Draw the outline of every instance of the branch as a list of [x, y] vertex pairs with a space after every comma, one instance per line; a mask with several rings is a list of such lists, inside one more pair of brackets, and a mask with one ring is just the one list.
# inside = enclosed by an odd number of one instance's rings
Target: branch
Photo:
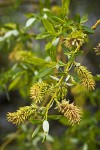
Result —
[[92, 27], [92, 29], [96, 29], [97, 27], [100, 23], [100, 18]]

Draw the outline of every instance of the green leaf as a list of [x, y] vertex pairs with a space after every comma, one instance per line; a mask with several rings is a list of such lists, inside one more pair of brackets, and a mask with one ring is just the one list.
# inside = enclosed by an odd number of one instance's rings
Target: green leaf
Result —
[[77, 51], [75, 54], [75, 56], [81, 55], [85, 52], [81, 51]]
[[95, 31], [90, 28], [91, 27], [84, 26], [83, 25], [83, 29], [86, 33], [91, 34], [95, 33], [93, 32]]
[[71, 55], [68, 59], [69, 61], [69, 63], [73, 63], [74, 59], [74, 56]]
[[49, 33], [54, 34], [55, 32], [53, 25], [47, 20], [48, 19], [43, 18], [43, 23], [45, 28]]
[[25, 73], [25, 71], [20, 71], [22, 72], [17, 72], [13, 74], [11, 79], [13, 80], [17, 78], [15, 77], [17, 77]]
[[56, 75], [61, 76], [66, 76], [66, 72], [58, 72], [60, 73], [56, 73]]
[[33, 58], [29, 58], [25, 60], [27, 62], [36, 66], [49, 67], [51, 67], [55, 65], [56, 63], [53, 61], [48, 62], [43, 59], [35, 57], [31, 57]]
[[66, 25], [66, 27], [71, 25], [74, 24], [74, 21], [70, 19], [69, 21], [68, 19], [64, 25], [65, 27]]
[[70, 76], [74, 79], [76, 83], [79, 83], [80, 80], [78, 76], [74, 74], [70, 74]]
[[11, 82], [8, 88], [8, 91], [12, 90], [18, 83], [20, 81], [21, 77], [19, 76]]
[[4, 29], [5, 28], [9, 30], [16, 29], [17, 28], [17, 24], [13, 23], [8, 23], [4, 25]]
[[62, 23], [65, 23], [65, 20], [63, 20], [60, 18], [56, 16], [51, 16], [54, 21], [64, 24]]
[[74, 19], [76, 23], [80, 23], [80, 18], [81, 20], [80, 15], [81, 14], [76, 14], [74, 18]]
[[55, 67], [54, 65], [53, 67], [42, 69], [40, 71], [36, 77], [36, 78], [40, 78], [50, 74], [54, 69]]
[[39, 131], [41, 127], [39, 124], [36, 129], [34, 131], [32, 135], [32, 138], [36, 136]]
[[42, 124], [44, 122], [42, 120], [36, 119], [30, 119], [29, 121], [33, 124]]
[[34, 65], [40, 65], [40, 66], [45, 64], [49, 64], [49, 62], [48, 62], [43, 59], [35, 57], [31, 57], [33, 58], [29, 58], [25, 60], [25, 61]]
[[45, 49], [46, 50], [48, 50], [52, 47], [52, 43], [50, 42], [46, 44]]
[[[50, 57], [51, 57], [52, 61], [56, 61], [56, 46], [55, 46], [57, 43], [59, 39], [58, 38], [54, 40], [53, 41], [46, 44], [45, 49]], [[54, 44], [54, 45], [53, 46], [53, 44]]]
[[80, 20], [81, 25], [82, 24], [85, 23], [88, 19], [88, 15], [86, 13]]
[[98, 75], [94, 76], [94, 80], [96, 81], [100, 81], [100, 74], [96, 74]]
[[65, 117], [63, 116], [59, 119], [60, 123], [61, 123], [66, 126], [70, 125], [69, 124], [68, 119]]
[[58, 64], [61, 66], [66, 66], [66, 64], [61, 61], [58, 61]]
[[69, 8], [70, 0], [63, 0], [62, 3], [62, 12], [63, 16], [64, 16], [69, 13]]
[[47, 51], [52, 60], [52, 61], [56, 61], [56, 46], [53, 46]]
[[48, 118], [56, 120], [60, 119], [62, 116], [63, 115], [49, 115]]
[[41, 33], [36, 36], [36, 39], [44, 39], [50, 36], [51, 35], [45, 32], [43, 33]]

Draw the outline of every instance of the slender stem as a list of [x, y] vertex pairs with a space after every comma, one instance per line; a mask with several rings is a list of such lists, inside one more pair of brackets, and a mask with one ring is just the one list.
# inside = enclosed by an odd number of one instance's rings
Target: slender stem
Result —
[[[54, 97], [56, 97], [58, 93], [58, 89], [57, 88], [54, 94], [49, 102], [46, 107], [45, 120], [47, 120], [48, 112], [49, 109], [51, 104], [52, 104], [53, 101], [57, 101], [55, 102], [58, 103], [58, 100]], [[64, 69], [66, 73], [67, 76], [69, 69], [72, 64], [72, 62], [68, 62], [65, 67]], [[80, 49], [81, 45], [79, 45], [72, 54], [72, 57], [74, 57], [74, 54]], [[57, 87], [60, 85], [64, 78], [64, 76], [62, 76], [56, 86]]]
[[[51, 99], [47, 105], [46, 109], [45, 120], [47, 120], [48, 113], [49, 107], [50, 109], [50, 106], [54, 100], [54, 98], [56, 102], [58, 102], [55, 98], [58, 92], [58, 89], [56, 89], [55, 93], [54, 94]], [[57, 87], [59, 86], [62, 81], [64, 77], [63, 75], [57, 84]]]

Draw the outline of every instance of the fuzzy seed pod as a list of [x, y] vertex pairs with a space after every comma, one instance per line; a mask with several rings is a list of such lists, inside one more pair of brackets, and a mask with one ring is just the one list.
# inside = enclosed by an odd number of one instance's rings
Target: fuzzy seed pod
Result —
[[86, 67], [82, 66], [76, 66], [76, 71], [81, 80], [82, 84], [85, 88], [89, 90], [93, 90], [95, 87], [95, 82], [91, 73], [91, 72], [88, 71]]
[[36, 105], [33, 105], [29, 106], [22, 107], [18, 110], [17, 111], [17, 112], [10, 113], [9, 111], [7, 114], [7, 120], [13, 123], [14, 124], [18, 125], [29, 119], [31, 115], [34, 115], [37, 109], [37, 106]]
[[62, 100], [62, 102], [58, 104], [58, 108], [59, 112], [63, 113], [65, 117], [69, 119], [69, 122], [73, 125], [76, 123], [78, 123], [78, 125], [81, 119], [81, 115], [82, 111], [76, 106], [72, 103], [70, 105], [69, 102], [70, 101]]
[[48, 91], [48, 84], [47, 84], [43, 82], [38, 82], [36, 83], [31, 87], [30, 92], [30, 96], [34, 101], [34, 103], [40, 103], [44, 98]]

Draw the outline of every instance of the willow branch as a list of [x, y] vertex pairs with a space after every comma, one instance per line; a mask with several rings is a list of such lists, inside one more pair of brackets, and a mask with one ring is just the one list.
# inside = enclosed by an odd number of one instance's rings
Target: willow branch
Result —
[[92, 27], [92, 29], [96, 29], [97, 27], [100, 23], [100, 19], [98, 20], [97, 21]]

